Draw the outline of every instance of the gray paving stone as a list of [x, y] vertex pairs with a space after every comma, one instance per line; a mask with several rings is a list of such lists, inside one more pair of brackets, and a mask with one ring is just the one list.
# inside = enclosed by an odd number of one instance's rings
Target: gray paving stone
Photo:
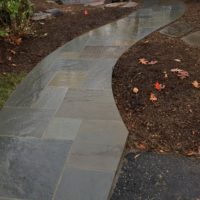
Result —
[[123, 150], [124, 146], [118, 145], [116, 145], [94, 144], [86, 142], [77, 142], [75, 141], [72, 146], [67, 164], [71, 167], [78, 169], [89, 170], [101, 171], [110, 172], [115, 172], [118, 166]]
[[52, 110], [40, 110], [36, 109], [18, 108], [3, 108], [0, 113], [0, 135], [19, 136], [40, 137], [43, 135], [44, 131], [48, 125], [48, 124], [52, 118], [54, 113]]
[[53, 109], [57, 110], [60, 105], [62, 102], [64, 98], [67, 91], [67, 88], [57, 87], [46, 87], [40, 94], [40, 96], [37, 101], [33, 103], [31, 107], [33, 108], [44, 109]]
[[76, 137], [77, 133], [78, 133], [81, 122], [82, 121], [78, 119], [62, 118], [54, 118], [50, 123], [43, 137], [45, 139], [52, 139], [69, 140], [74, 140]]
[[192, 33], [182, 38], [183, 41], [188, 44], [195, 47], [200, 47], [200, 31], [199, 31]]
[[160, 31], [160, 33], [173, 37], [180, 37], [187, 34], [192, 31], [193, 27], [185, 22], [179, 21], [176, 22], [166, 27]]
[[85, 59], [88, 58], [108, 58], [106, 59], [114, 58], [118, 58], [126, 49], [125, 47], [117, 46], [86, 46], [82, 51], [80, 55], [80, 57]]
[[113, 93], [112, 95], [112, 90], [101, 90], [83, 89], [69, 89], [64, 99], [63, 103], [74, 102], [80, 102], [97, 103], [115, 103], [114, 100]]
[[2, 138], [1, 136], [0, 141], [0, 193], [3, 197], [24, 199], [33, 200], [47, 200], [51, 199], [54, 192], [55, 187], [57, 183], [71, 144], [66, 142], [60, 141], [43, 141], [36, 139], [28, 139], [22, 138], [18, 139], [10, 138]]
[[77, 170], [72, 168], [68, 168], [66, 169], [56, 196], [55, 200], [106, 200], [111, 186], [113, 177], [113, 173], [98, 172], [92, 171], [85, 171]]
[[121, 118], [116, 107], [117, 106], [112, 104], [114, 103], [103, 103], [105, 104], [100, 103], [96, 103], [90, 102], [92, 103], [82, 102], [63, 102], [63, 103], [58, 111], [56, 115], [56, 117], [72, 118], [83, 119], [94, 119], [113, 120], [120, 120]]
[[108, 120], [110, 121], [98, 120], [83, 120], [80, 127], [78, 134], [76, 138], [76, 142], [86, 142], [94, 144], [116, 145], [121, 145], [122, 149], [125, 144], [128, 135], [128, 131], [122, 121], [116, 121]]
[[112, 75], [113, 67], [112, 67], [105, 65], [105, 66], [93, 68], [90, 72], [90, 74], [86, 80], [83, 83], [81, 87], [81, 88], [86, 89], [104, 90], [112, 90]]
[[80, 87], [81, 83], [86, 79], [86, 76], [87, 74], [83, 72], [74, 72], [58, 71], [55, 75], [54, 77], [49, 84], [49, 86], [62, 87], [71, 88], [75, 88]]

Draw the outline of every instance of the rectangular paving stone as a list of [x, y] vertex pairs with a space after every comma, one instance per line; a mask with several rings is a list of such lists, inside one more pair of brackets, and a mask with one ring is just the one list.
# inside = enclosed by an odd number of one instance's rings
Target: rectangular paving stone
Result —
[[80, 55], [81, 58], [108, 58], [106, 59], [113, 58], [118, 58], [126, 49], [125, 47], [115, 46], [86, 46], [82, 51]]
[[41, 92], [39, 97], [37, 101], [33, 103], [31, 107], [33, 108], [46, 109], [58, 109], [58, 108], [62, 102], [64, 98], [67, 91], [67, 88], [58, 87], [54, 87], [50, 86], [46, 88]]
[[58, 71], [55, 75], [54, 77], [49, 84], [49, 86], [65, 87], [70, 88], [76, 88], [80, 86], [83, 81], [84, 79], [85, 81], [86, 77], [87, 74], [83, 72], [75, 72], [71, 71], [71, 72], [62, 71]]
[[81, 122], [82, 121], [78, 119], [62, 118], [54, 118], [50, 123], [47, 129], [44, 134], [43, 138], [46, 139], [52, 139], [69, 140], [74, 140], [76, 137], [77, 133], [78, 133]]
[[83, 120], [82, 122], [76, 138], [76, 142], [86, 142], [94, 144], [116, 145], [121, 145], [122, 149], [125, 144], [128, 135], [128, 131], [122, 121], [116, 121], [108, 120], [110, 121], [104, 120]]
[[63, 167], [71, 144], [65, 141], [54, 141], [50, 140], [42, 141], [38, 139], [12, 138], [2, 137], [0, 139], [0, 181], [0, 192], [1, 196], [8, 198], [13, 198], [27, 200], [50, 200], [52, 197]]
[[0, 135], [21, 136], [37, 137], [41, 137], [43, 134], [54, 114], [54, 111], [50, 110], [40, 110], [36, 109], [20, 108], [3, 108], [0, 113]]
[[98, 144], [94, 144], [86, 142], [81, 142], [75, 141], [72, 145], [67, 163], [69, 166], [77, 169], [88, 170], [102, 171], [111, 172], [115, 172], [117, 168], [124, 148], [120, 145], [112, 145]]
[[114, 103], [114, 99], [111, 88], [110, 90], [99, 90], [81, 89], [69, 89], [64, 99], [64, 102], [85, 102], [102, 103]]
[[72, 118], [85, 119], [94, 119], [113, 120], [117, 120], [121, 119], [121, 118], [115, 105], [112, 104], [114, 103], [106, 103], [80, 102], [82, 101], [76, 102], [65, 102], [65, 100], [59, 109], [56, 115], [56, 117]]
[[106, 200], [108, 197], [109, 193], [112, 183], [113, 177], [113, 173], [99, 172], [91, 171], [79, 170], [71, 168], [66, 168], [61, 182], [58, 190], [56, 196], [55, 200]]
[[83, 83], [81, 87], [82, 88], [86, 89], [90, 89], [103, 90], [108, 89], [112, 90], [112, 75], [113, 67], [107, 66], [106, 65], [102, 67], [97, 67], [90, 71], [90, 73], [88, 77]]
[[180, 37], [192, 31], [193, 27], [185, 22], [178, 21], [166, 27], [160, 31], [160, 33], [173, 37]]

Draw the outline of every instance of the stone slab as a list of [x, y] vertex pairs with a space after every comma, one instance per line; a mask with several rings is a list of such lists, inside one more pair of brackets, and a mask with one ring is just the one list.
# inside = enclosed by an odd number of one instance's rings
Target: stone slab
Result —
[[49, 84], [49, 86], [60, 87], [72, 88], [76, 88], [80, 86], [83, 81], [84, 79], [85, 81], [86, 75], [84, 72], [74, 72], [58, 71], [55, 75], [54, 77]]
[[90, 102], [92, 103], [84, 102], [65, 102], [65, 100], [56, 114], [56, 117], [68, 118], [87, 119], [114, 120], [120, 120], [121, 118], [116, 107], [117, 106], [112, 103], [96, 103]]
[[85, 58], [83, 59], [90, 58], [98, 58], [96, 59], [103, 58], [111, 59], [114, 58], [118, 58], [126, 49], [125, 47], [117, 46], [86, 46], [82, 51], [80, 55], [80, 58]]
[[200, 31], [199, 31], [192, 33], [182, 38], [183, 41], [189, 45], [196, 47], [200, 47]]
[[38, 137], [40, 138], [43, 134], [53, 116], [54, 112], [51, 110], [40, 110], [36, 109], [20, 108], [3, 108], [0, 113], [0, 135], [13, 136], [34, 137]]
[[199, 183], [200, 175], [200, 159], [194, 159], [182, 156], [172, 155], [161, 155], [154, 153], [141, 153], [135, 158], [136, 154], [130, 153], [125, 158], [125, 162], [123, 165], [122, 170], [119, 176], [118, 182], [113, 194], [111, 200], [138, 199], [150, 199], [173, 200], [177, 199], [184, 200], [198, 200], [200, 196], [200, 181]]
[[60, 105], [62, 102], [64, 98], [67, 91], [67, 88], [57, 87], [47, 87], [41, 92], [37, 101], [33, 103], [31, 107], [34, 108], [40, 109], [44, 109], [57, 110]]
[[94, 144], [116, 145], [121, 145], [123, 149], [124, 144], [125, 146], [126, 139], [128, 135], [128, 131], [125, 127], [124, 123], [121, 121], [116, 121], [108, 120], [110, 121], [98, 120], [83, 120], [80, 127], [78, 134], [76, 138], [76, 142], [86, 142]]
[[182, 37], [182, 36], [187, 34], [192, 31], [193, 27], [185, 22], [178, 21], [166, 27], [159, 32], [161, 33], [168, 36], [175, 37]]
[[106, 200], [112, 183], [113, 173], [98, 172], [92, 171], [78, 170], [71, 168], [67, 168], [64, 173], [60, 186], [57, 192], [55, 200]]
[[48, 127], [43, 136], [44, 139], [51, 139], [68, 140], [75, 140], [77, 133], [78, 133], [81, 122], [82, 121], [78, 119], [62, 118], [54, 118], [50, 123]]
[[74, 102], [80, 102], [97, 103], [115, 103], [114, 100], [112, 92], [112, 90], [101, 90], [83, 89], [69, 89], [64, 99], [63, 103]]
[[117, 168], [123, 151], [124, 146], [123, 148], [121, 145], [112, 145], [98, 144], [94, 144], [86, 142], [77, 142], [75, 141], [72, 146], [67, 164], [71, 167], [78, 169], [87, 170], [101, 171], [108, 172], [115, 172]]
[[28, 139], [22, 138], [18, 139], [10, 138], [2, 138], [1, 136], [0, 141], [0, 195], [7, 198], [35, 200], [41, 199], [44, 200], [48, 200], [52, 198], [54, 191], [55, 187], [57, 183], [71, 144], [66, 142], [60, 141], [43, 141], [36, 139]]

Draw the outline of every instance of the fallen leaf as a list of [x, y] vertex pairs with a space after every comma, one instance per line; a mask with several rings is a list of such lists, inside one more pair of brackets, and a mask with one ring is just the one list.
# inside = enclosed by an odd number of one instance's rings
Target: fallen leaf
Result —
[[157, 60], [153, 60], [147, 63], [150, 65], [154, 65], [158, 63], [158, 61]]
[[164, 78], [168, 78], [168, 75], [166, 71], [162, 72], [164, 73]]
[[22, 41], [22, 38], [15, 38], [14, 40], [15, 44], [20, 45]]
[[144, 58], [140, 58], [139, 61], [140, 64], [147, 65], [148, 64], [148, 60]]
[[174, 59], [174, 61], [178, 62], [182, 62], [181, 61], [180, 59]]
[[137, 94], [139, 91], [140, 90], [136, 87], [133, 88], [133, 93]]
[[161, 84], [159, 84], [158, 80], [154, 85], [155, 89], [159, 91], [161, 90]]
[[13, 50], [11, 49], [9, 51], [14, 55], [17, 53]]
[[171, 72], [174, 72], [178, 74], [176, 75], [182, 79], [186, 79], [185, 78], [189, 77], [189, 73], [187, 71], [177, 68], [173, 68], [175, 69], [171, 69]]
[[7, 61], [11, 61], [12, 59], [12, 57], [10, 55], [7, 59], [9, 60]]
[[150, 99], [152, 102], [157, 101], [157, 98], [154, 93], [151, 93], [150, 95]]
[[182, 71], [182, 70], [178, 68], [175, 68], [170, 70], [172, 72], [178, 72]]
[[165, 85], [160, 84], [158, 81], [154, 84], [154, 86], [156, 90], [160, 91], [165, 88]]
[[179, 72], [178, 72], [177, 76], [181, 78], [181, 79], [185, 79], [185, 78], [189, 77], [189, 73], [187, 71], [183, 70]]
[[196, 88], [200, 88], [200, 83], [199, 82], [195, 80], [195, 81], [192, 82], [192, 85]]
[[138, 143], [137, 148], [141, 150], [145, 150], [146, 148], [144, 144], [139, 144]]
[[12, 66], [14, 67], [18, 66], [16, 64], [12, 63]]

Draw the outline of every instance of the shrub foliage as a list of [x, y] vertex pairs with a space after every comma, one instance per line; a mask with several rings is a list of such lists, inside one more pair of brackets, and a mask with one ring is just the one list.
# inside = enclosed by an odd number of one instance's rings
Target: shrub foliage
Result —
[[29, 31], [30, 25], [30, 18], [33, 12], [33, 8], [31, 2], [28, 0], [0, 0], [0, 36], [4, 36], [8, 34], [12, 34], [17, 35], [25, 34]]

